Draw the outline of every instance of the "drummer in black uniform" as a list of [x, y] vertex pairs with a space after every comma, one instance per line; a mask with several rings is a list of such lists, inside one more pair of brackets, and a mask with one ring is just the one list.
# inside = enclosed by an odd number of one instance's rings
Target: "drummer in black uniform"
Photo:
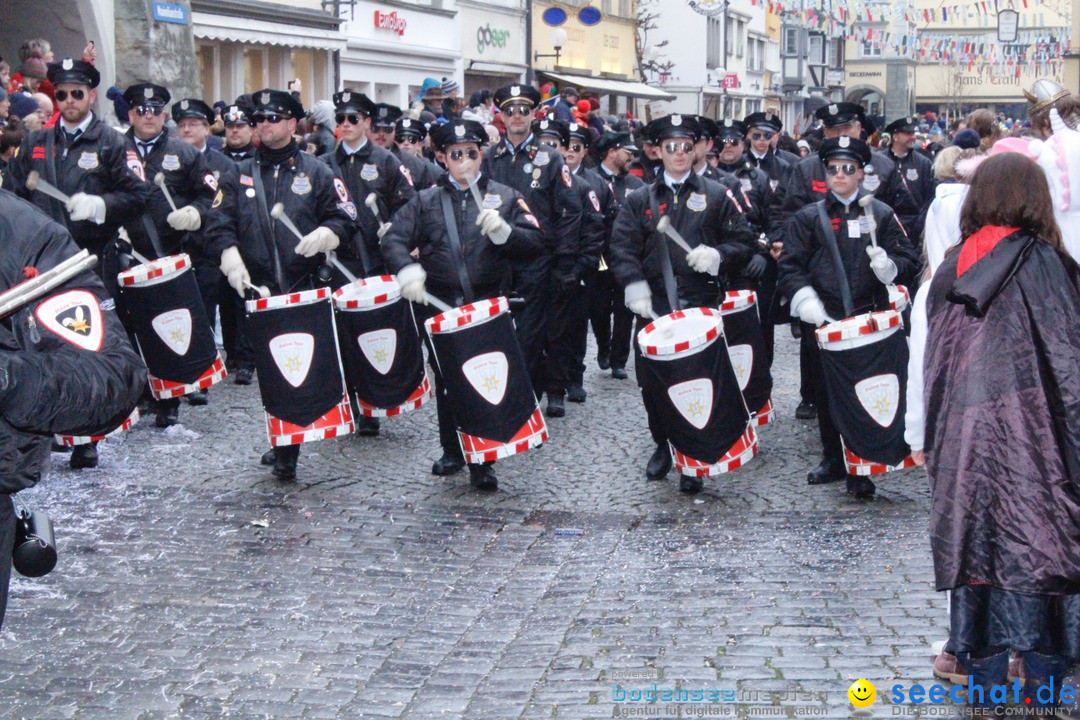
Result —
[[395, 147], [402, 156], [412, 156], [421, 161], [420, 172], [413, 172], [415, 186], [419, 189], [434, 186], [446, 171], [424, 155], [424, 144], [428, 134], [427, 126], [421, 121], [407, 117], [400, 117], [395, 124]]
[[[814, 338], [814, 331], [821, 325], [873, 310], [890, 309], [887, 283], [909, 281], [917, 271], [919, 261], [910, 248], [892, 209], [876, 199], [871, 207], [876, 229], [877, 248], [871, 245], [868, 222], [857, 200], [867, 193], [859, 187], [864, 177], [863, 167], [872, 161], [869, 146], [861, 140], [842, 136], [824, 141], [817, 157], [825, 167], [829, 191], [825, 198], [798, 211], [789, 222], [783, 252], [780, 257], [778, 290], [790, 299], [791, 316], [801, 319], [803, 337]], [[807, 476], [809, 484], [829, 483], [846, 478], [849, 492], [859, 497], [871, 497], [876, 487], [868, 478], [846, 475], [840, 438], [830, 416], [819, 350], [815, 340], [809, 368], [818, 413], [823, 455], [822, 463]], [[842, 262], [843, 278], [839, 277], [836, 259]]]
[[433, 186], [440, 174], [436, 166], [424, 158], [408, 152], [403, 152], [398, 146], [398, 127], [402, 120], [407, 120], [408, 136], [411, 142], [414, 127], [423, 128], [421, 123], [404, 117], [401, 108], [385, 103], [377, 103], [374, 107], [374, 112], [369, 139], [376, 145], [390, 152], [398, 162], [406, 168], [415, 188], [420, 189]]
[[225, 144], [222, 152], [230, 159], [236, 162], [254, 157], [255, 147], [253, 140], [255, 128], [250, 116], [251, 108], [245, 104], [239, 103], [227, 107], [222, 114], [225, 127]]
[[[88, 62], [68, 58], [48, 65], [48, 77], [55, 87], [60, 118], [54, 127], [35, 131], [27, 136], [9, 167], [14, 190], [69, 230], [78, 246], [88, 250], [100, 258], [97, 271], [110, 295], [116, 296], [116, 277], [120, 269], [118, 231], [122, 224], [137, 218], [144, 212], [152, 187], [147, 183], [144, 168], [137, 153], [126, 148], [123, 135], [102, 122], [91, 110], [100, 78], [98, 70]], [[72, 198], [66, 205], [40, 192], [26, 188], [26, 180], [32, 170]], [[77, 445], [69, 461], [73, 468], [94, 467], [98, 460], [95, 444]]]
[[629, 166], [637, 151], [631, 133], [623, 132], [605, 132], [594, 144], [595, 155], [600, 160], [595, 172], [610, 189], [611, 199], [605, 218], [605, 233], [601, 264], [596, 271], [586, 276], [586, 293], [588, 298], [590, 322], [597, 344], [597, 364], [603, 370], [611, 369], [611, 376], [616, 379], [628, 379], [625, 367], [630, 352], [632, 339], [633, 315], [624, 304], [621, 290], [618, 286], [610, 269], [611, 261], [610, 241], [617, 213], [630, 193], [645, 185], [640, 179], [629, 173]]
[[783, 124], [779, 117], [771, 112], [758, 112], [747, 115], [741, 123], [746, 131], [747, 148], [744, 154], [745, 160], [766, 173], [770, 182], [770, 188], [777, 197], [777, 205], [782, 204], [784, 186], [793, 166], [789, 161], [776, 152], [774, 142], [782, 130]]
[[[744, 215], [724, 188], [693, 173], [694, 145], [702, 130], [694, 117], [675, 114], [650, 123], [654, 142], [662, 148], [664, 169], [655, 183], [632, 192], [618, 213], [612, 237], [612, 271], [623, 290], [626, 306], [642, 318], [639, 325], [649, 322], [654, 312], [661, 316], [686, 307], [717, 307], [726, 290], [723, 277], [739, 270], [752, 257], [754, 238]], [[650, 429], [656, 448], [647, 464], [646, 477], [654, 481], [664, 478], [672, 467], [666, 431], [649, 395], [643, 394]], [[657, 222], [665, 215], [693, 249], [688, 255], [657, 231]], [[680, 490], [694, 494], [704, 487], [701, 478], [682, 477]]]
[[[129, 150], [138, 152], [149, 181], [161, 172], [178, 210], [173, 210], [160, 187], [153, 185], [146, 213], [125, 223], [125, 228], [135, 250], [147, 258], [155, 259], [198, 248], [201, 240], [197, 233], [202, 226], [218, 189], [217, 181], [210, 170], [203, 155], [190, 145], [170, 135], [165, 125], [170, 94], [166, 88], [150, 83], [140, 83], [128, 87], [123, 96], [129, 107], [129, 121], [131, 125], [126, 135]], [[169, 427], [177, 422], [180, 397], [155, 401], [157, 427]]]
[[[171, 110], [173, 119], [177, 126], [177, 137], [201, 153], [217, 184], [224, 174], [236, 172], [236, 163], [221, 152], [210, 147], [208, 141], [215, 116], [213, 109], [203, 101], [195, 98], [187, 98], [174, 103]], [[205, 251], [208, 243], [203, 240], [208, 232], [213, 232], [209, 222], [205, 222], [198, 232], [198, 240], [185, 246], [185, 250], [191, 257], [202, 300], [211, 324], [215, 324], [219, 303], [222, 276], [219, 269], [220, 257], [208, 255]], [[208, 400], [208, 389], [187, 396], [190, 405], [206, 405]], [[211, 212], [222, 211], [223, 196], [219, 197], [216, 190]], [[233, 304], [232, 297], [228, 297], [226, 302]]]
[[[235, 371], [234, 383], [238, 385], [250, 385], [254, 379], [255, 367], [253, 352], [244, 332], [245, 311], [243, 298], [237, 297], [229, 287], [227, 278], [220, 277], [218, 294], [223, 343], [226, 354], [226, 368]], [[254, 123], [251, 119], [250, 96], [244, 95], [237, 99], [237, 104], [225, 107], [222, 116], [225, 127], [225, 144], [221, 153], [235, 163], [254, 157], [255, 147], [253, 140]]]
[[[389, 270], [396, 273], [403, 297], [415, 303], [420, 323], [438, 312], [427, 305], [425, 290], [452, 307], [499, 296], [512, 258], [526, 259], [546, 253], [544, 237], [520, 193], [480, 172], [477, 182], [485, 203], [493, 206], [480, 211], [471, 195], [467, 182], [480, 169], [481, 147], [488, 137], [482, 125], [475, 121], [456, 119], [433, 129], [432, 138], [441, 162], [449, 169], [435, 188], [424, 189], [397, 214], [392, 227], [380, 242]], [[465, 464], [456, 432], [456, 421], [445, 395], [446, 389], [436, 362], [431, 362], [435, 375], [440, 442], [444, 454], [432, 467], [434, 475], [448, 475], [458, 472]], [[481, 490], [497, 490], [497, 480], [489, 464], [470, 464], [470, 483]], [[444, 207], [443, 197], [449, 195], [451, 202]], [[448, 223], [446, 207], [454, 214]], [[451, 222], [455, 231], [447, 232]]]
[[[235, 180], [222, 178], [222, 190], [233, 209], [230, 231], [218, 244], [221, 260], [220, 269], [241, 297], [251, 284], [267, 287], [273, 295], [312, 289], [318, 284], [317, 275], [325, 260], [323, 253], [336, 249], [353, 234], [356, 210], [344, 185], [322, 161], [301, 151], [293, 137], [297, 121], [305, 117], [302, 105], [288, 92], [266, 89], [254, 94], [253, 114], [260, 143], [254, 158], [240, 162]], [[274, 475], [282, 479], [294, 479], [300, 445], [289, 445], [270, 450], [262, 456], [262, 464], [274, 464]], [[300, 242], [278, 222], [270, 218], [269, 209], [277, 202], [283, 203], [285, 212], [303, 235]], [[264, 198], [258, 198], [260, 187]]]
[[937, 184], [933, 171], [933, 161], [922, 153], [914, 150], [917, 128], [916, 122], [910, 118], [901, 118], [890, 123], [884, 130], [891, 136], [891, 144], [885, 152], [886, 156], [896, 164], [899, 179], [911, 199], [911, 203], [895, 209], [899, 219], [903, 225], [913, 246], [921, 250], [921, 239], [928, 209], [935, 197]]
[[535, 108], [541, 98], [539, 91], [530, 85], [516, 84], [499, 88], [494, 95], [495, 103], [501, 108], [506, 128], [506, 139], [486, 150], [482, 169], [491, 179], [514, 188], [521, 193], [538, 220], [544, 233], [548, 251], [537, 258], [513, 261], [512, 288], [524, 300], [524, 307], [514, 313], [518, 337], [528, 364], [534, 389], [539, 397], [547, 388], [545, 351], [550, 356], [548, 322], [555, 276], [568, 277], [579, 271], [582, 205], [580, 197], [574, 189], [571, 175], [558, 152], [540, 148], [531, 130]]

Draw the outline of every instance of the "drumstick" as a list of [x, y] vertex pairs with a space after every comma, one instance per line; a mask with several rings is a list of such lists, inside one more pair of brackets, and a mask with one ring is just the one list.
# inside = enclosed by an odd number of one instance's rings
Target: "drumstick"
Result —
[[154, 177], [153, 181], [163, 192], [170, 206], [174, 212], [178, 209], [166, 184], [164, 175], [162, 172], [158, 172]]
[[0, 295], [0, 317], [4, 317], [24, 306], [38, 299], [53, 289], [95, 266], [97, 262], [97, 256], [89, 254], [84, 248], [79, 253], [48, 270], [11, 288]]
[[432, 305], [444, 313], [452, 311], [455, 308], [453, 308], [440, 300], [429, 292], [425, 291], [425, 299], [427, 303]]
[[373, 214], [375, 218], [380, 225], [383, 223], [378, 207], [378, 200], [377, 196], [373, 191], [366, 196], [364, 203]]
[[35, 171], [31, 171], [26, 178], [25, 186], [31, 191], [37, 190], [67, 205], [70, 201], [70, 197], [48, 182], [41, 178], [39, 172]]
[[326, 254], [328, 262], [334, 267], [351, 282], [357, 281], [357, 277], [348, 270], [336, 257], [335, 251], [328, 251]]
[[475, 176], [470, 176], [468, 179], [468, 185], [475, 202], [480, 212], [483, 212], [484, 209], [482, 200]]
[[247, 281], [243, 281], [243, 285], [244, 287], [254, 291], [262, 298], [266, 298], [270, 297], [269, 290], [264, 286], [254, 286], [251, 282]]
[[680, 247], [688, 253], [692, 251], [692, 249], [677, 230], [672, 226], [669, 217], [665, 216], [658, 221], [657, 229], [673, 241]]
[[132, 248], [130, 251], [131, 255], [141, 264], [151, 263], [151, 260], [142, 255]]
[[864, 214], [868, 222], [871, 245], [877, 249], [876, 232], [876, 224], [873, 218], [870, 208], [874, 200], [874, 195], [866, 195], [858, 200], [858, 204], [863, 208]]
[[274, 205], [270, 212], [271, 217], [278, 220], [284, 224], [298, 239], [303, 240], [304, 237], [285, 212], [283, 203], [279, 202]]

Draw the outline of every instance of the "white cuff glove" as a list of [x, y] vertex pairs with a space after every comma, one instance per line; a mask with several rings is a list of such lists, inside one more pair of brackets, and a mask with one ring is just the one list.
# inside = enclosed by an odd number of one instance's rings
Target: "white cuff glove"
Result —
[[197, 209], [191, 206], [186, 206], [169, 213], [167, 220], [168, 224], [174, 229], [178, 231], [193, 231], [198, 230], [201, 226], [201, 217]]
[[722, 258], [718, 249], [703, 244], [695, 247], [686, 255], [686, 261], [691, 268], [698, 272], [707, 273], [714, 276], [718, 275]]
[[66, 206], [72, 221], [84, 221], [89, 220], [99, 225], [104, 224], [106, 211], [105, 200], [101, 197], [80, 192], [71, 196]]
[[646, 319], [650, 319], [654, 316], [651, 299], [651, 291], [646, 281], [638, 281], [628, 284], [624, 291], [624, 298], [626, 307], [634, 313]]
[[377, 236], [379, 240], [382, 240], [385, 235], [392, 228], [392, 223], [388, 222], [384, 222], [379, 225], [377, 232]]
[[420, 263], [411, 263], [400, 270], [396, 277], [397, 281], [401, 288], [401, 295], [407, 300], [412, 302], [427, 305], [425, 284], [426, 273]]
[[320, 226], [303, 237], [294, 250], [296, 254], [306, 257], [311, 257], [319, 253], [327, 252], [336, 248], [339, 244], [339, 240], [335, 233], [328, 228]]
[[887, 284], [891, 283], [895, 278], [898, 272], [895, 264], [892, 260], [888, 258], [886, 251], [882, 248], [873, 246], [867, 246], [866, 251], [870, 259], [870, 266], [876, 276], [882, 283]]
[[793, 295], [791, 301], [791, 313], [793, 317], [797, 317], [816, 328], [833, 320], [827, 316], [823, 303], [815, 290], [809, 286], [805, 286]]
[[221, 253], [220, 269], [227, 279], [231, 287], [237, 291], [239, 295], [243, 298], [246, 286], [250, 284], [250, 275], [237, 247], [232, 245]]
[[511, 226], [507, 223], [495, 209], [488, 208], [480, 212], [477, 218], [476, 223], [481, 229], [482, 234], [486, 235], [495, 245], [501, 245], [505, 243], [510, 235], [512, 230]]

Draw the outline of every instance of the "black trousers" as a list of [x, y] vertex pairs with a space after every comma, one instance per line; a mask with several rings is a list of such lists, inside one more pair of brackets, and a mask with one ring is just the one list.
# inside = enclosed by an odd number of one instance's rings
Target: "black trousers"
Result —
[[586, 280], [586, 291], [589, 310], [589, 317], [598, 349], [598, 355], [607, 355], [612, 368], [624, 368], [628, 360], [631, 347], [634, 316], [624, 304], [621, 292], [611, 271], [597, 272], [590, 273]]
[[550, 276], [551, 272], [551, 256], [545, 256], [527, 261], [517, 261], [513, 263], [512, 287], [524, 301], [524, 306], [514, 317], [519, 342], [524, 353], [533, 387], [538, 394], [543, 391], [545, 379], [545, 350], [547, 343], [547, 322], [551, 300]]
[[12, 555], [15, 537], [15, 513], [12, 499], [9, 494], [0, 493], [0, 627], [2, 627], [7, 603], [12, 565]]
[[219, 309], [224, 349], [226, 354], [226, 364], [231, 370], [243, 367], [254, 368], [253, 351], [244, 331], [246, 312], [244, 306], [244, 301], [230, 285], [225, 277], [221, 276], [218, 283], [218, 291]]
[[587, 335], [587, 309], [585, 305], [584, 290], [580, 282], [569, 283], [553, 280], [548, 310], [547, 327], [547, 358], [544, 389], [549, 395], [565, 395], [567, 388], [574, 383], [574, 378], [580, 385], [584, 370], [583, 360], [584, 350], [580, 348]]
[[[832, 420], [821, 359], [821, 351], [814, 339], [815, 328], [807, 323], [800, 323], [802, 332], [803, 346], [808, 354], [804, 365], [808, 371], [808, 379], [811, 398], [817, 407], [818, 425], [823, 451], [823, 459], [839, 463], [844, 462], [840, 436]], [[806, 338], [812, 338], [809, 343]]]
[[813, 367], [815, 363], [819, 364], [816, 353], [818, 352], [812, 329], [808, 334], [806, 328], [812, 327], [798, 320], [802, 333], [800, 339], [800, 352], [799, 356], [800, 364], [800, 399], [805, 402], [816, 402], [814, 390]]

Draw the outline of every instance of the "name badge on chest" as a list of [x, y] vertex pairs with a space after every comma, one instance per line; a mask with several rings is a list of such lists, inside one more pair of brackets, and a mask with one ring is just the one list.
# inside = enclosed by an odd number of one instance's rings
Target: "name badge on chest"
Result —
[[375, 164], [368, 163], [363, 165], [360, 174], [361, 179], [368, 182], [375, 180], [379, 177], [378, 169]]
[[180, 169], [180, 164], [179, 157], [175, 154], [166, 154], [162, 161], [162, 169], [170, 171], [174, 171]]
[[705, 194], [701, 193], [691, 193], [685, 204], [691, 211], [700, 212], [705, 210], [707, 206], [707, 202]]
[[95, 169], [100, 166], [99, 159], [96, 152], [82, 152], [78, 161], [78, 167], [87, 171]]
[[291, 189], [294, 194], [300, 195], [304, 195], [310, 192], [312, 188], [310, 178], [303, 173], [299, 173], [294, 179], [291, 185]]
[[847, 220], [847, 231], [849, 239], [857, 239], [861, 238], [862, 234], [861, 224], [859, 219]]

